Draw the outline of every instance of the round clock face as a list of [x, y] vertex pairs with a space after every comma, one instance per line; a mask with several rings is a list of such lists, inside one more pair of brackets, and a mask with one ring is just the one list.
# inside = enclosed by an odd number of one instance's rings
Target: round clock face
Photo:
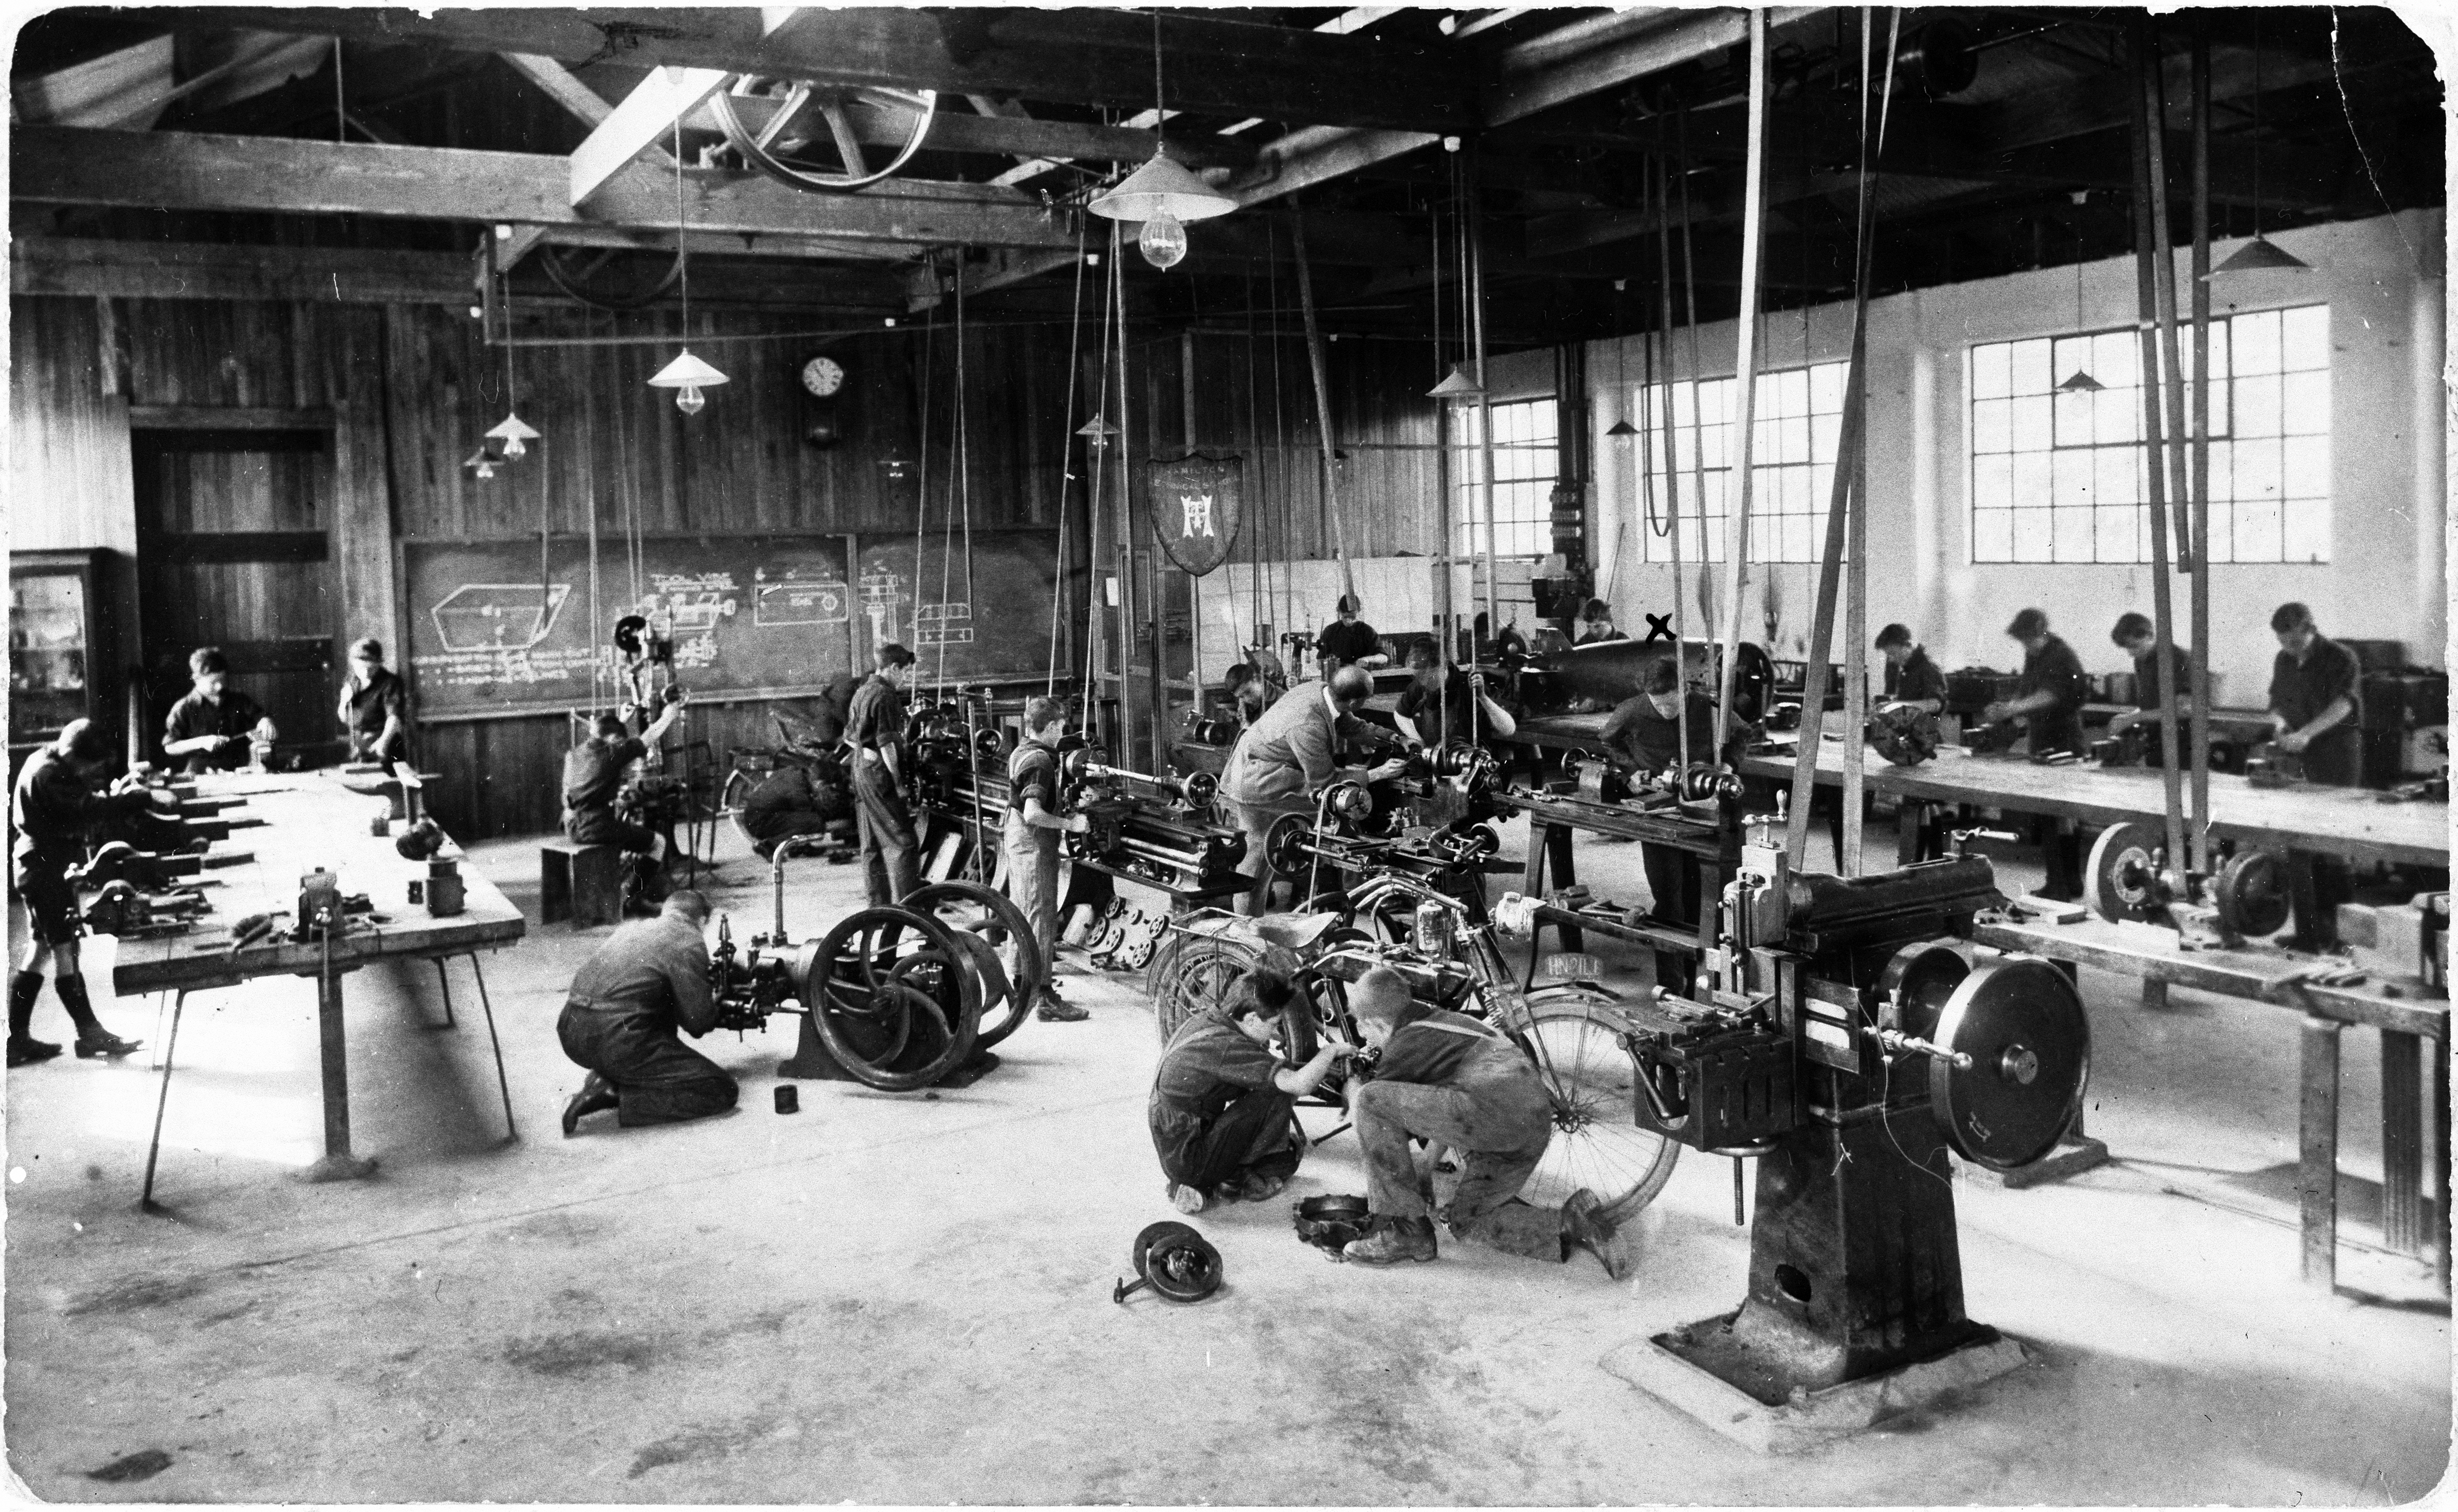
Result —
[[846, 374], [841, 363], [829, 357], [822, 356], [810, 359], [802, 369], [802, 383], [813, 396], [823, 398], [834, 396], [842, 387]]

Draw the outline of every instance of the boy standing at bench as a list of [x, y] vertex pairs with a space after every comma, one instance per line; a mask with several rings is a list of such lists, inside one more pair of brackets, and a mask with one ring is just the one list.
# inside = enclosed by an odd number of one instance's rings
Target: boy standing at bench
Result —
[[[1031, 922], [1052, 977], [1055, 978], [1057, 936], [1056, 916], [1060, 835], [1089, 831], [1091, 821], [1083, 815], [1064, 816], [1059, 811], [1056, 743], [1066, 735], [1066, 708], [1055, 698], [1037, 695], [1027, 702], [1023, 721], [1025, 737], [1010, 756], [1008, 772], [1010, 795], [1002, 837], [1009, 894]], [[1049, 1022], [1077, 1022], [1090, 1017], [1086, 1009], [1063, 1002], [1052, 985], [1046, 987], [1035, 1016]]]

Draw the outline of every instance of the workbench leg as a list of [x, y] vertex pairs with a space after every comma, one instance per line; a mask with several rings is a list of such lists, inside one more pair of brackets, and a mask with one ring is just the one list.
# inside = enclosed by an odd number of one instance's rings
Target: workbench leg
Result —
[[2401, 1254], [2421, 1254], [2424, 1241], [2422, 1196], [2424, 1118], [2421, 1080], [2421, 1037], [2412, 1033], [2383, 1029], [2381, 1052], [2384, 1180], [2383, 1235], [2388, 1248]]
[[1910, 866], [1923, 860], [1924, 838], [1930, 812], [1928, 805], [1906, 797], [1900, 802], [1897, 814], [1898, 834], [1897, 839], [1898, 866]]
[[1546, 858], [1552, 828], [1531, 817], [1527, 856], [1523, 875], [1522, 894], [1531, 900], [1541, 900], [1544, 895]]
[[141, 1211], [158, 1212], [153, 1200], [155, 1178], [177, 1034], [188, 991], [182, 988], [175, 999], [170, 1030], [162, 1053], [160, 1087], [158, 1091], [156, 1116], [149, 1148], [139, 1207]]
[[2141, 986], [2141, 1005], [2145, 1010], [2163, 1011], [2169, 1008], [2169, 984], [2163, 979], [2145, 977]]
[[434, 962], [439, 977], [439, 984], [446, 1015], [445, 1026], [448, 1028], [457, 1027], [445, 959], [438, 956]]
[[471, 953], [470, 958], [488, 1025], [507, 1119], [508, 1139], [517, 1139], [517, 1129], [495, 1023], [492, 1015], [490, 999], [484, 981], [482, 965], [476, 954]]
[[2445, 1295], [2452, 1288], [2451, 1251], [2452, 1231], [2450, 1195], [2452, 1122], [2449, 1046], [2440, 1040], [2429, 1042], [2433, 1079], [2433, 1149], [2435, 1167], [2434, 1215], [2437, 1281]]
[[322, 1157], [300, 1173], [300, 1179], [312, 1183], [363, 1178], [372, 1173], [377, 1162], [371, 1158], [355, 1156], [351, 1150], [342, 978], [336, 973], [318, 976], [321, 1070], [326, 1150]]
[[2335, 1290], [2335, 1232], [2337, 1217], [2339, 1078], [2342, 1024], [2308, 1014], [2302, 1021], [2300, 1111], [2300, 1170], [2302, 1280], [2326, 1292]]
[[[1544, 831], [1543, 845], [1556, 890], [1567, 889], [1576, 884], [1576, 870], [1573, 856], [1573, 832], [1570, 827], [1548, 825]], [[1563, 951], [1575, 953], [1584, 950], [1584, 931], [1573, 926], [1560, 925], [1557, 930]], [[1531, 851], [1536, 848], [1531, 836]]]

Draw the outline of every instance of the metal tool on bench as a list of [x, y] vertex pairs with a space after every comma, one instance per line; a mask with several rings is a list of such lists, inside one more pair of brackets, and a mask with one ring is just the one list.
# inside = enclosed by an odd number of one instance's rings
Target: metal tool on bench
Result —
[[105, 883], [84, 912], [84, 923], [90, 931], [127, 940], [178, 934], [188, 931], [210, 908], [201, 893], [184, 889], [163, 892], [141, 892], [125, 880], [115, 880]]
[[2052, 963], [1963, 945], [1975, 913], [2001, 901], [1987, 859], [1966, 856], [1853, 879], [1788, 871], [1780, 819], [1751, 818], [1739, 873], [1722, 899], [1724, 931], [1692, 999], [1662, 995], [1631, 1016], [1639, 1074], [1637, 1121], [1701, 1150], [1760, 1158], [1747, 1295], [1739, 1310], [1656, 1336], [1655, 1346], [1769, 1404], [1996, 1339], [1995, 1332], [1965, 1316], [1948, 1150], [1983, 1166], [2010, 1170], [2054, 1150], [2082, 1095], [2090, 1067], [2090, 1028], [2076, 989]]
[[2292, 911], [2288, 859], [2277, 851], [2240, 848], [2223, 858], [2216, 872], [2208, 875], [2170, 865], [2160, 829], [2147, 822], [2128, 820], [2107, 827], [2095, 840], [2085, 875], [2086, 902], [2108, 921], [2161, 923], [2177, 929], [2185, 947], [2230, 947], [2276, 934], [2287, 924]]

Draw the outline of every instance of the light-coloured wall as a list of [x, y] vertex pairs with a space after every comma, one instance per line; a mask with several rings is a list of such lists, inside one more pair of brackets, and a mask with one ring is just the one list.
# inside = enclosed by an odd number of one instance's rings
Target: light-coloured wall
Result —
[[[2222, 703], [2260, 703], [2276, 646], [2266, 621], [2281, 601], [2306, 601], [2328, 634], [2406, 641], [2411, 661], [2446, 666], [2448, 633], [2446, 425], [2441, 385], [2445, 312], [2443, 213], [2433, 210], [2283, 233], [2275, 239], [2314, 270], [2238, 277], [2214, 285], [2214, 314], [2327, 301], [2331, 309], [2333, 507], [2328, 564], [2218, 566], [2212, 578], [2211, 659]], [[2107, 629], [2123, 611], [2151, 609], [2150, 568], [2093, 565], [1977, 566], [1970, 561], [1966, 350], [1973, 343], [2129, 324], [2136, 314], [2134, 260], [2126, 258], [2085, 266], [2079, 324], [2072, 267], [1951, 285], [1871, 301], [1869, 336], [1869, 626], [1903, 620], [1924, 638], [1941, 666], [2019, 666], [2020, 650], [2001, 632], [2016, 609], [2040, 606], [2093, 670], [2124, 670]], [[1602, 342], [1590, 346], [1600, 541], [1614, 545], [1612, 568], [1600, 570], [1623, 625], [1668, 609], [1676, 588], [1669, 565], [1641, 561], [1631, 455], [1603, 433], [1622, 414], [1614, 376], [1638, 371], [1636, 342]], [[1816, 585], [1816, 565], [1756, 566], [1743, 607], [1744, 634], [1768, 639], [1779, 657], [1804, 654]], [[1849, 356], [1849, 304], [1767, 317], [1761, 367], [1780, 368]], [[1711, 378], [1734, 372], [1737, 326], [1725, 321], [1701, 332], [1701, 368]], [[1696, 627], [1698, 567], [1685, 566], [1683, 583]], [[1676, 340], [1676, 376], [1689, 376], [1686, 341]], [[1768, 586], [1776, 603], [1773, 634], [1766, 634]], [[2217, 244], [2215, 263], [2242, 243]], [[2187, 579], [2177, 579], [2180, 624]]]

